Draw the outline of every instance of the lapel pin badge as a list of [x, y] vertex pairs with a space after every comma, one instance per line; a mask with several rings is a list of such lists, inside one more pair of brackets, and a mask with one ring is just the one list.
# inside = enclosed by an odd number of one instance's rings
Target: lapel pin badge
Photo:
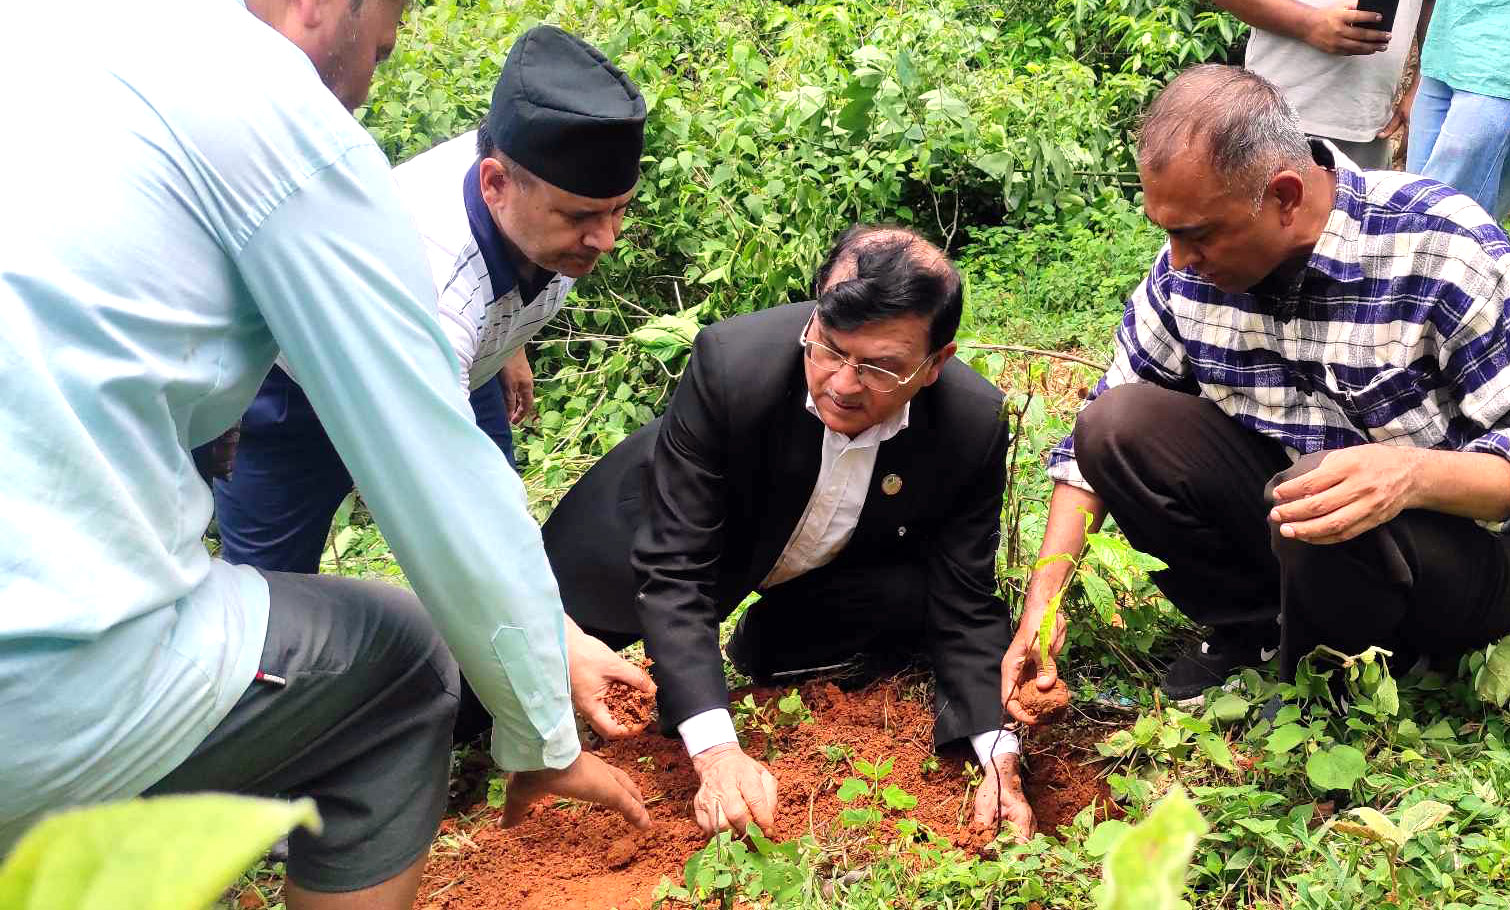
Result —
[[898, 475], [893, 473], [885, 476], [881, 485], [884, 495], [893, 496], [900, 492], [903, 485], [903, 481]]

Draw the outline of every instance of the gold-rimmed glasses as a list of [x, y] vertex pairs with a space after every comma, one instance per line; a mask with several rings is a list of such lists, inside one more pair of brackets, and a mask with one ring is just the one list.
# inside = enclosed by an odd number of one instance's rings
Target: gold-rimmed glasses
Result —
[[883, 368], [850, 360], [831, 347], [807, 337], [814, 317], [810, 317], [799, 336], [799, 344], [804, 350], [806, 357], [819, 369], [829, 373], [837, 373], [845, 364], [853, 368], [860, 383], [866, 388], [883, 393], [891, 393], [912, 382], [935, 359], [936, 354], [929, 354], [914, 371], [904, 378]]

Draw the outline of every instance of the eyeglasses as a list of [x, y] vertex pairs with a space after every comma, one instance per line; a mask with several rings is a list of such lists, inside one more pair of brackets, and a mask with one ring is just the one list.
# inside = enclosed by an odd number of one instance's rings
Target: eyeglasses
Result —
[[936, 354], [930, 354], [911, 374], [904, 378], [892, 372], [879, 367], [850, 360], [831, 347], [807, 337], [812, 321], [811, 316], [799, 337], [799, 344], [804, 350], [806, 357], [819, 369], [829, 373], [836, 373], [846, 364], [854, 369], [859, 382], [866, 388], [880, 393], [891, 393], [912, 382], [935, 358]]

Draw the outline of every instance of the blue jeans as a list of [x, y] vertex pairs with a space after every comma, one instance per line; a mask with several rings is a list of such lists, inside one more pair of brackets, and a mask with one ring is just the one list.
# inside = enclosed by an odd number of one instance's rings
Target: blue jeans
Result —
[[[301, 388], [282, 370], [274, 366], [243, 418], [230, 479], [214, 481], [215, 509], [224, 560], [270, 571], [316, 574], [335, 512], [354, 484]], [[495, 441], [511, 465], [515, 464], [510, 426], [501, 383], [496, 377], [472, 393], [471, 400], [477, 424]]]
[[1502, 192], [1507, 152], [1510, 148], [1510, 100], [1456, 90], [1441, 81], [1422, 75], [1411, 113], [1406, 171], [1443, 182], [1470, 197], [1498, 220], [1506, 215], [1500, 206], [1510, 206], [1510, 195]]

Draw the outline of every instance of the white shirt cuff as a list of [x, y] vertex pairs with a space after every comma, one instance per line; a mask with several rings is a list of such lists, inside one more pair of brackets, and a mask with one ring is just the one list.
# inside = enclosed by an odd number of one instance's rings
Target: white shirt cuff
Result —
[[990, 766], [994, 757], [1004, 754], [1020, 754], [1020, 746], [1018, 738], [1013, 732], [1005, 730], [993, 730], [971, 735], [970, 740], [983, 769]]
[[737, 743], [738, 739], [729, 710], [722, 708], [714, 708], [694, 715], [678, 724], [677, 728], [687, 750], [688, 756], [694, 756], [715, 746], [727, 743]]

